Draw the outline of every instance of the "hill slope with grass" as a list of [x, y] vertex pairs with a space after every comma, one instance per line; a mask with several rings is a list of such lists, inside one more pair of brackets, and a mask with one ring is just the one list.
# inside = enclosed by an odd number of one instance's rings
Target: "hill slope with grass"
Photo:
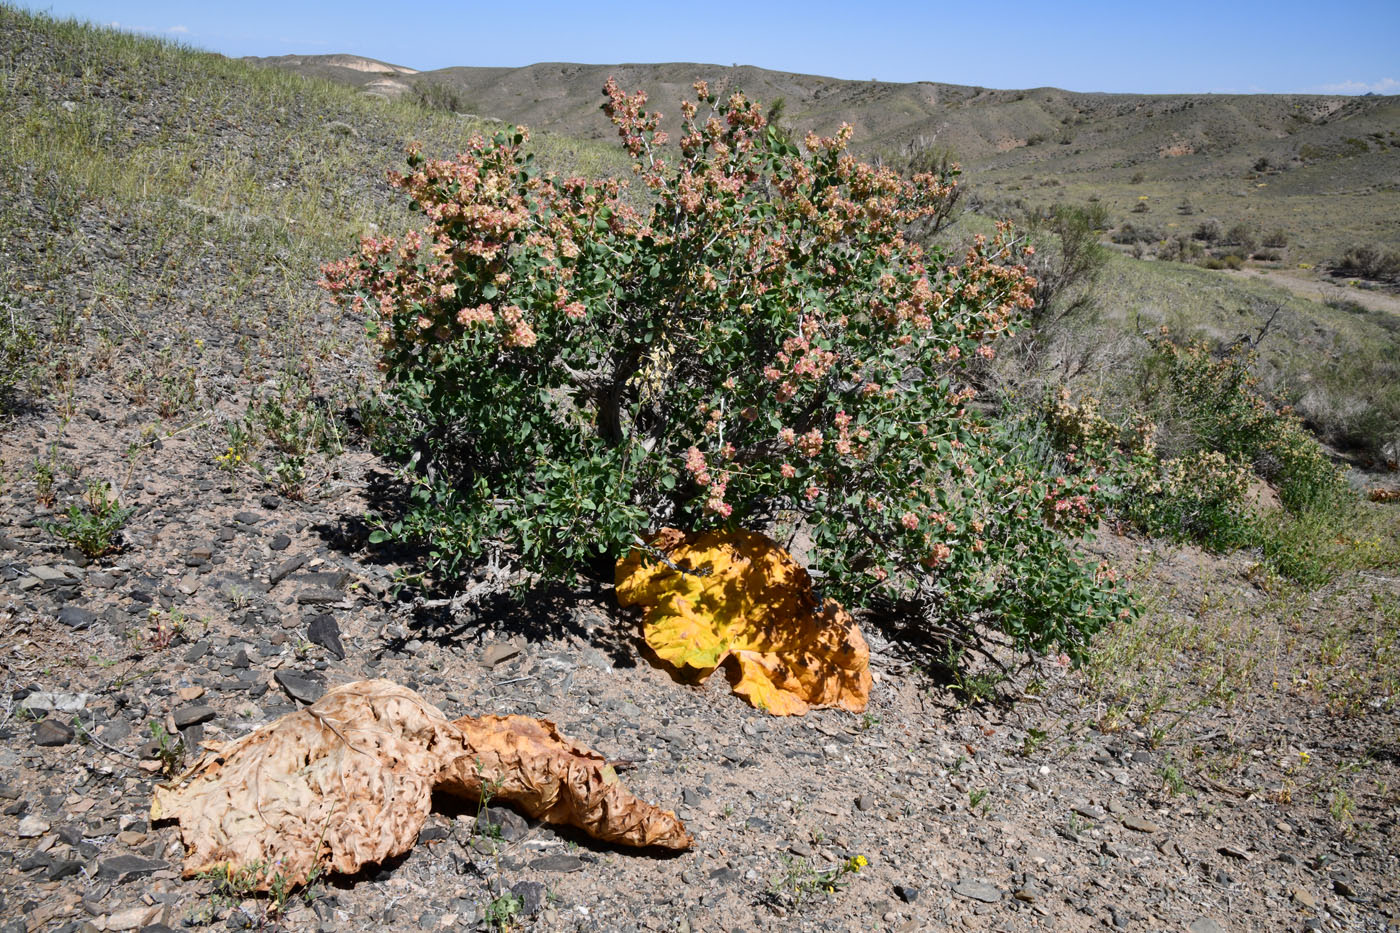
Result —
[[[1394, 504], [1356, 502], [1329, 516], [1280, 514], [1266, 485], [1249, 520], [1272, 533], [1242, 548], [1206, 550], [1105, 521], [1083, 544], [1138, 591], [1141, 618], [1103, 631], [1078, 669], [1057, 655], [946, 669], [895, 627], [863, 622], [875, 679], [866, 713], [770, 717], [744, 704], [722, 676], [680, 684], [642, 649], [637, 616], [618, 607], [609, 579], [531, 590], [523, 603], [491, 590], [494, 580], [529, 588], [532, 569], [508, 555], [445, 593], [416, 585], [420, 554], [374, 543], [366, 514], [392, 510], [406, 488], [377, 450], [385, 393], [362, 318], [339, 311], [317, 286], [322, 263], [348, 254], [360, 234], [398, 233], [417, 221], [382, 178], [411, 139], [442, 155], [490, 123], [304, 76], [0, 7], [0, 620], [6, 635], [0, 658], [0, 912], [35, 930], [170, 928], [652, 930], [1058, 929], [1387, 930], [1400, 912], [1393, 879], [1400, 875], [1400, 554]], [[697, 842], [672, 858], [605, 847], [494, 805], [437, 805], [410, 854], [358, 874], [256, 895], [247, 875], [215, 872], [184, 879], [177, 828], [148, 819], [153, 787], [188, 766], [202, 743], [221, 743], [301, 708], [330, 686], [376, 676], [406, 684], [448, 714], [518, 714], [546, 718], [614, 763], [637, 795], [678, 812]], [[1378, 311], [1322, 305], [1232, 273], [1114, 255], [1097, 282], [1106, 353], [1161, 325], [1230, 340], [1265, 323], [1257, 303], [1287, 302], [1261, 349], [1351, 398], [1381, 390], [1324, 356], [1385, 329]], [[1145, 388], [1170, 406], [1179, 449], [1234, 423], [1182, 392], [1155, 392], [1142, 356], [1125, 352], [1094, 368], [1093, 387]], [[627, 172], [627, 161], [602, 141], [538, 131], [531, 144], [547, 167], [590, 175]], [[954, 242], [986, 228], [986, 218], [967, 213], [949, 233]]]
[[899, 163], [927, 154], [951, 155], [987, 198], [1041, 204], [1096, 194], [1111, 206], [1115, 222], [1146, 199], [1157, 215], [1172, 214], [1185, 197], [1199, 214], [1256, 226], [1256, 238], [1281, 228], [1293, 235], [1292, 259], [1314, 264], [1331, 261], [1353, 246], [1371, 243], [1400, 249], [1400, 235], [1391, 221], [1400, 207], [1400, 96], [1164, 94], [1160, 95], [1081, 93], [1049, 88], [1002, 90], [934, 82], [901, 83], [844, 80], [740, 66], [687, 63], [595, 65], [543, 63], [518, 68], [455, 67], [403, 74], [403, 66], [385, 64], [377, 75], [360, 62], [349, 68], [335, 56], [285, 56], [254, 61], [340, 82], [377, 95], [418, 97], [444, 107], [586, 138], [608, 138], [611, 129], [598, 120], [599, 90], [611, 74], [625, 89], [647, 91], [652, 107], [674, 118], [693, 81], [704, 79], [715, 89], [738, 89], [766, 103], [782, 100], [782, 121], [796, 130], [831, 134], [843, 121], [854, 125], [857, 149]]

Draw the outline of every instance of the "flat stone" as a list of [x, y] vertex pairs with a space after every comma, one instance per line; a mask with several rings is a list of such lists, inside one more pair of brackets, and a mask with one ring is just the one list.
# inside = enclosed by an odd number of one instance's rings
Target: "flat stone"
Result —
[[482, 663], [493, 668], [521, 654], [521, 647], [512, 643], [498, 643], [486, 647], [482, 654]]
[[1231, 845], [1224, 845], [1219, 847], [1217, 851], [1222, 855], [1244, 861], [1250, 860], [1251, 856], [1247, 851], [1239, 847]]
[[216, 712], [211, 706], [199, 704], [201, 705], [189, 705], [176, 708], [171, 714], [177, 729], [183, 730], [191, 726], [211, 720], [215, 717]]
[[297, 593], [295, 598], [297, 603], [303, 605], [326, 605], [339, 602], [344, 598], [344, 594], [336, 590], [314, 589], [312, 590], [305, 590]]
[[1159, 831], [1159, 827], [1149, 821], [1134, 815], [1128, 815], [1122, 818], [1122, 825], [1129, 829], [1143, 833], [1154, 833]]
[[288, 558], [277, 564], [269, 574], [269, 583], [274, 586], [281, 582], [292, 573], [304, 565], [310, 557], [305, 554], [299, 554]]
[[66, 574], [56, 568], [44, 565], [30, 567], [29, 574], [38, 579], [44, 583], [54, 583], [63, 582], [67, 580]]
[[307, 704], [313, 703], [325, 693], [326, 686], [323, 680], [307, 676], [294, 671], [280, 670], [274, 674], [274, 678], [286, 693], [293, 698]]
[[1294, 902], [1308, 909], [1315, 909], [1318, 903], [1316, 898], [1311, 892], [1304, 888], [1300, 887], [1295, 887], [1291, 892], [1291, 897]]
[[150, 859], [135, 855], [125, 854], [101, 860], [98, 865], [98, 876], [104, 879], [124, 882], [133, 878], [151, 874], [169, 867], [164, 860]]
[[291, 545], [291, 539], [285, 533], [278, 533], [269, 543], [270, 549], [274, 551], [282, 551]]
[[25, 817], [19, 822], [18, 831], [19, 838], [34, 838], [42, 835], [50, 829], [51, 823], [38, 815], [32, 814]]
[[1002, 897], [1001, 891], [995, 886], [985, 881], [973, 880], [963, 880], [953, 886], [953, 891], [962, 896], [985, 903], [998, 903]]
[[317, 571], [298, 575], [295, 582], [302, 583], [315, 588], [334, 590], [342, 589], [350, 579], [349, 571], [338, 570], [336, 571]]
[[311, 642], [325, 648], [337, 658], [343, 660], [345, 656], [345, 651], [341, 639], [340, 629], [334, 617], [328, 613], [321, 613], [312, 618], [308, 626], [308, 637]]
[[1191, 922], [1188, 927], [1189, 933], [1225, 933], [1224, 929], [1221, 924], [1212, 918], [1202, 917]]
[[529, 867], [535, 870], [558, 873], [571, 873], [581, 870], [584, 866], [582, 860], [574, 856], [561, 853], [543, 857], [530, 863]]
[[84, 693], [77, 694], [45, 692], [33, 692], [23, 700], [21, 706], [32, 711], [47, 712], [55, 711], [71, 713], [85, 709], [91, 696]]
[[75, 734], [73, 729], [65, 723], [54, 719], [44, 719], [35, 725], [33, 731], [33, 740], [36, 745], [43, 747], [59, 747], [69, 744], [73, 739]]
[[89, 627], [97, 618], [96, 613], [85, 608], [73, 606], [65, 606], [56, 613], [56, 619], [61, 623], [76, 630]]
[[255, 525], [263, 522], [264, 516], [250, 511], [240, 511], [233, 516], [233, 520], [239, 524], [248, 525]]

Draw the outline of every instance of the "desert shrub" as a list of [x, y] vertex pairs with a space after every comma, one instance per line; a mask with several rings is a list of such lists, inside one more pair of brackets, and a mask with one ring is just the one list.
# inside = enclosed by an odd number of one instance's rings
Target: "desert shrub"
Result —
[[1099, 514], [1089, 481], [1051, 475], [1006, 425], [977, 415], [968, 376], [972, 361], [991, 357], [1033, 302], [1031, 279], [1005, 234], [975, 240], [959, 266], [908, 241], [902, 228], [938, 212], [951, 180], [926, 173], [906, 182], [892, 171], [861, 164], [845, 153], [849, 127], [832, 138], [807, 137], [801, 150], [770, 130], [759, 106], [738, 93], [720, 101], [698, 82], [696, 102], [685, 102], [678, 158], [663, 150], [657, 116], [609, 81], [605, 106], [649, 191], [650, 207], [640, 211], [624, 197], [623, 183], [542, 175], [523, 149], [524, 131], [473, 140], [456, 159], [435, 161], [411, 149], [408, 172], [393, 179], [427, 218], [427, 230], [365, 240], [357, 254], [327, 267], [325, 284], [349, 309], [370, 313], [393, 415], [384, 446], [404, 462], [409, 500], [402, 516], [382, 520], [375, 537], [424, 544], [427, 572], [448, 580], [489, 554], [510, 553], [543, 575], [563, 575], [614, 560], [656, 527], [804, 528], [812, 541], [807, 558], [828, 593], [854, 606], [913, 605], [925, 626], [968, 642], [973, 620], [1024, 647], [1078, 651], [1089, 633], [1132, 610], [1126, 596], [1069, 544]]
[[1082, 206], [1057, 204], [1044, 211], [1028, 212], [1022, 222], [1035, 246], [1028, 267], [1035, 280], [1028, 323], [1032, 331], [1043, 331], [1068, 318], [1087, 316], [1094, 308], [1093, 287], [1107, 260], [1107, 252], [1099, 242], [1100, 232], [1107, 222], [1107, 209], [1099, 203]]
[[6, 416], [15, 406], [15, 393], [21, 384], [34, 376], [36, 371], [35, 354], [38, 343], [32, 328], [18, 321], [11, 315], [7, 322], [0, 322], [0, 417]]
[[1275, 249], [1281, 249], [1287, 246], [1288, 242], [1288, 234], [1282, 230], [1275, 230], [1265, 235], [1262, 240], [1262, 245], [1268, 248]]
[[1208, 219], [1197, 226], [1193, 233], [1193, 238], [1208, 244], [1213, 244], [1221, 240], [1224, 234], [1223, 227], [1218, 220]]
[[1242, 347], [1213, 353], [1200, 342], [1182, 346], [1165, 339], [1157, 339], [1140, 366], [1137, 393], [1158, 426], [1166, 447], [1182, 454], [1200, 449], [1222, 452], [1231, 461], [1250, 465], [1257, 474], [1275, 486], [1285, 507], [1300, 511], [1308, 505], [1332, 502], [1347, 495], [1347, 486], [1341, 474], [1292, 410], [1272, 404], [1259, 389], [1257, 380], [1251, 373], [1254, 355]]
[[1237, 247], [1245, 252], [1252, 250], [1256, 242], [1252, 229], [1245, 223], [1237, 223], [1228, 228], [1220, 241], [1223, 245]]
[[1340, 276], [1350, 276], [1380, 281], [1400, 278], [1400, 251], [1382, 249], [1371, 244], [1349, 248], [1334, 265], [1334, 273]]
[[1199, 258], [1203, 252], [1203, 248], [1186, 234], [1178, 234], [1163, 241], [1158, 250], [1158, 258], [1168, 261], [1183, 262], [1190, 262]]
[[1110, 236], [1113, 242], [1123, 245], [1144, 244], [1156, 242], [1161, 239], [1161, 232], [1148, 227], [1136, 225], [1130, 222], [1125, 222]]
[[413, 83], [411, 94], [412, 100], [424, 109], [445, 111], [451, 113], [464, 112], [467, 108], [459, 90], [441, 81], [421, 79]]
[[[1133, 394], [1120, 402], [1122, 410], [1115, 419], [1104, 416], [1095, 398], [1073, 401], [1064, 389], [1047, 406], [1050, 435], [1070, 470], [1095, 477], [1110, 511], [1151, 535], [1227, 549], [1270, 540], [1282, 563], [1296, 560], [1291, 549], [1306, 537], [1298, 530], [1318, 520], [1312, 514], [1338, 513], [1354, 501], [1341, 474], [1294, 414], [1269, 403], [1250, 374], [1252, 356], [1236, 349], [1214, 354], [1201, 344], [1179, 346], [1163, 337], [1154, 340], [1138, 366]], [[1246, 496], [1252, 474], [1273, 483], [1290, 518], [1285, 522], [1251, 515]]]

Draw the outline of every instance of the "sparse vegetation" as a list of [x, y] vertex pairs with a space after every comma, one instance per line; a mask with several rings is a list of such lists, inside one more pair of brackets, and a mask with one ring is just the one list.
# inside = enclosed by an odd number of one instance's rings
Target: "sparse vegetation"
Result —
[[111, 493], [110, 484], [95, 481], [89, 483], [83, 501], [69, 506], [66, 522], [48, 523], [43, 526], [47, 531], [76, 548], [89, 558], [101, 557], [120, 547], [120, 531], [135, 512], [135, 507], [123, 507]]

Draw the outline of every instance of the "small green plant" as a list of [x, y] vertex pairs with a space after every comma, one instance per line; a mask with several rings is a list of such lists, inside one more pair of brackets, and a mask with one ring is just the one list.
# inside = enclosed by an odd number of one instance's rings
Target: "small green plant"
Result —
[[152, 720], [149, 724], [149, 729], [156, 744], [156, 756], [161, 765], [162, 771], [167, 777], [173, 777], [178, 773], [183, 762], [186, 750], [183, 738], [172, 736], [158, 720]]
[[1185, 789], [1185, 782], [1179, 767], [1173, 759], [1168, 759], [1159, 769], [1159, 775], [1162, 781], [1162, 785], [1169, 795], [1174, 796], [1180, 795]]
[[524, 906], [524, 900], [512, 891], [507, 890], [502, 892], [487, 903], [483, 913], [483, 923], [494, 933], [504, 933], [515, 928]]
[[75, 547], [89, 558], [96, 558], [116, 550], [119, 545], [118, 535], [129, 519], [136, 512], [136, 507], [124, 507], [110, 494], [110, 484], [96, 481], [89, 483], [83, 504], [74, 503], [68, 510], [66, 523], [46, 523], [42, 526], [45, 530]]
[[[225, 862], [197, 876], [212, 883], [211, 901], [215, 910], [238, 907], [244, 902], [261, 894], [266, 885], [262, 922], [272, 921], [283, 916], [298, 887], [282, 869], [280, 864], [257, 861], [235, 869]], [[324, 870], [317, 865], [310, 872], [301, 892], [303, 902], [310, 904], [320, 892], [316, 885]]]
[[1044, 745], [1048, 738], [1047, 730], [1035, 727], [1030, 727], [1022, 742], [1021, 753], [1023, 757], [1031, 757]]
[[989, 791], [983, 787], [969, 792], [969, 809], [979, 812], [984, 818], [990, 810], [990, 802], [988, 801]]
[[54, 485], [54, 466], [52, 460], [46, 459], [36, 459], [34, 465], [35, 497], [37, 503], [46, 506], [51, 506], [55, 502]]
[[782, 857], [783, 869], [769, 880], [766, 892], [772, 902], [785, 902], [796, 909], [808, 898], [814, 894], [834, 895], [850, 882], [850, 876], [858, 873], [869, 864], [864, 855], [855, 855], [833, 869], [818, 871], [807, 858]]

